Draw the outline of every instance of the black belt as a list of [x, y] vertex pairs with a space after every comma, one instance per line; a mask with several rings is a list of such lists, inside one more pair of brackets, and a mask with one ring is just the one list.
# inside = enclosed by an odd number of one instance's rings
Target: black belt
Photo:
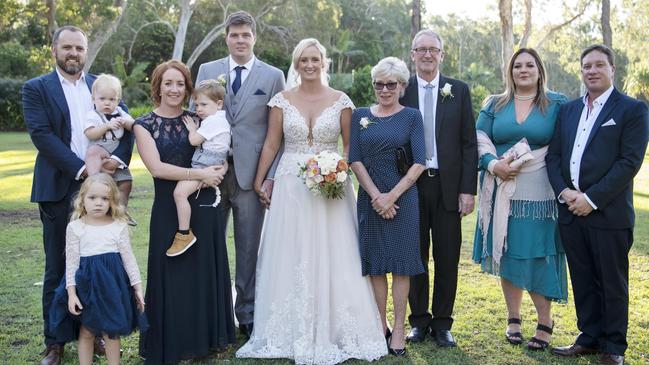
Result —
[[430, 177], [434, 177], [438, 175], [439, 175], [439, 169], [430, 168], [426, 168], [422, 174], [422, 176], [428, 175], [426, 176]]
[[233, 157], [232, 155], [228, 155], [227, 157], [227, 161], [229, 165], [233, 165], [234, 163]]

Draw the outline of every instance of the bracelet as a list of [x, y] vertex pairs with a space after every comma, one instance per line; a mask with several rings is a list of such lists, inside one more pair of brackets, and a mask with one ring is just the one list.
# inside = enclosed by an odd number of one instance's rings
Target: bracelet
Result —
[[191, 168], [190, 170], [189, 168], [186, 170], [187, 174], [187, 180], [191, 180], [190, 173]]

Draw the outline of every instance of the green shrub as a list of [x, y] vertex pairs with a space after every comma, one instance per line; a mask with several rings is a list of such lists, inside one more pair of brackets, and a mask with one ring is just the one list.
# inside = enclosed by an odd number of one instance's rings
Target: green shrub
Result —
[[371, 65], [367, 65], [353, 71], [352, 76], [353, 80], [349, 95], [356, 107], [365, 107], [374, 104], [376, 99], [372, 86], [371, 77]]
[[4, 76], [7, 77], [27, 77], [31, 75], [31, 69], [29, 61], [29, 52], [17, 42], [6, 42], [4, 43], [0, 43], [0, 77]]
[[22, 114], [22, 109], [21, 90], [24, 80], [0, 78], [0, 131], [22, 131], [26, 130]]
[[144, 104], [145, 105], [141, 105], [129, 106], [129, 113], [133, 118], [137, 118], [152, 111], [152, 107], [153, 106]]
[[329, 86], [337, 90], [343, 91], [347, 94], [349, 94], [352, 87], [354, 77], [352, 73], [335, 73], [329, 75]]

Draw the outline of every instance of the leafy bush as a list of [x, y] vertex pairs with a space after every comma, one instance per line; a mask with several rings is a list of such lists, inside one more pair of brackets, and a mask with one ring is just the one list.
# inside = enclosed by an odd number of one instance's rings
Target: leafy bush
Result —
[[13, 131], [26, 130], [22, 114], [22, 109], [21, 90], [24, 80], [0, 78], [0, 131]]
[[23, 46], [16, 42], [6, 42], [4, 43], [0, 43], [0, 76], [23, 77], [28, 77], [31, 73], [31, 69], [28, 61], [30, 55]]
[[367, 65], [353, 71], [352, 76], [352, 84], [349, 95], [356, 107], [363, 107], [375, 104], [375, 95], [372, 87], [371, 76], [371, 65]]
[[145, 104], [143, 105], [139, 105], [129, 106], [129, 113], [132, 117], [136, 119], [137, 118], [152, 111], [153, 107], [150, 105]]
[[329, 86], [337, 90], [343, 91], [348, 95], [350, 91], [353, 83], [353, 73], [334, 73], [329, 75]]

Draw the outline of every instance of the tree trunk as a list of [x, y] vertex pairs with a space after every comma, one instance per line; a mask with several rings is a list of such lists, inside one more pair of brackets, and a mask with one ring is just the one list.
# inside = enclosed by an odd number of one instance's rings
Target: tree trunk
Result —
[[88, 72], [102, 47], [111, 37], [116, 31], [122, 20], [128, 5], [128, 0], [115, 0], [114, 5], [117, 11], [117, 15], [116, 18], [110, 21], [106, 21], [104, 25], [94, 29], [91, 35], [89, 35], [89, 42], [86, 63], [83, 71]]
[[519, 42], [519, 48], [526, 48], [532, 29], [532, 4], [533, 6], [532, 0], [525, 0], [525, 25], [523, 35]]
[[48, 34], [48, 35], [50, 39], [51, 39], [55, 31], [58, 27], [56, 20], [56, 0], [48, 0], [46, 1], [47, 11]]
[[601, 19], [601, 23], [603, 42], [607, 47], [612, 48], [612, 32], [610, 22], [610, 0], [602, 0]]
[[[411, 28], [411, 35], [410, 40], [414, 39], [415, 35], [421, 30], [421, 0], [412, 0], [412, 5]], [[415, 66], [413, 62], [410, 62], [410, 68], [411, 73], [415, 73]]]
[[184, 46], [186, 40], [186, 36], [189, 22], [194, 10], [194, 6], [190, 4], [190, 0], [179, 0], [180, 12], [180, 16], [178, 25], [175, 36], [174, 48], [173, 50], [172, 59], [182, 61]]
[[513, 27], [512, 4], [512, 0], [499, 0], [498, 6], [499, 10], [501, 29], [501, 42], [502, 46], [501, 59], [501, 71], [503, 83], [506, 81], [506, 69], [510, 58], [513, 53], [514, 38], [513, 37]]

